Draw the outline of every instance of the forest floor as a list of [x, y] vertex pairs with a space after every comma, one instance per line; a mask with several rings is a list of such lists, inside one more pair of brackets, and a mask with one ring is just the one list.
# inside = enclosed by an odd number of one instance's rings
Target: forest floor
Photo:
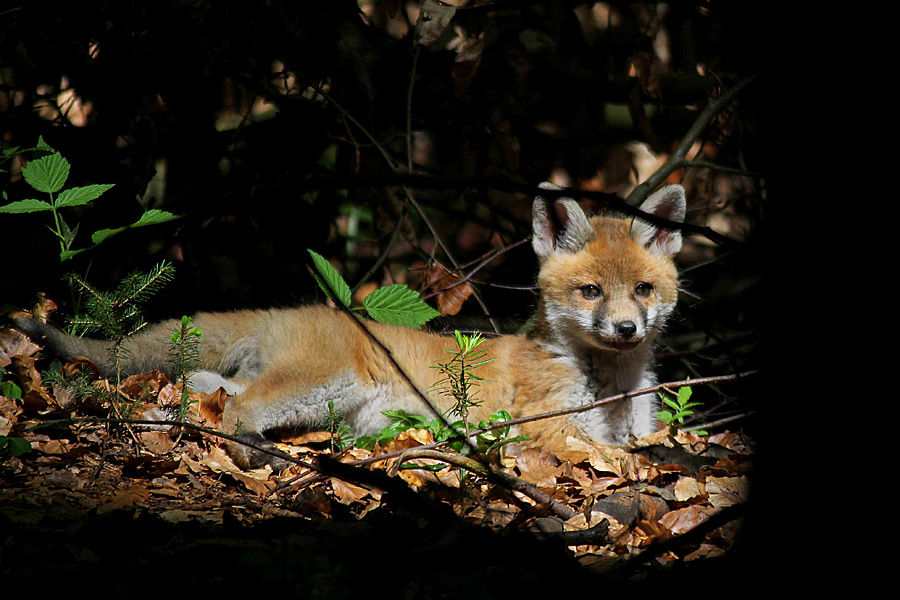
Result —
[[[376, 451], [354, 449], [332, 456], [328, 432], [287, 439], [279, 446], [299, 462], [277, 476], [268, 468], [250, 472], [237, 469], [212, 433], [188, 428], [115, 423], [99, 418], [110, 413], [109, 382], [94, 378], [95, 396], [82, 397], [40, 379], [35, 346], [8, 329], [0, 331], [0, 364], [21, 393], [15, 398], [0, 396], [0, 590], [23, 584], [41, 590], [101, 589], [129, 599], [162, 593], [212, 590], [286, 592], [300, 597], [347, 598], [361, 594], [407, 598], [520, 598], [551, 591], [575, 598], [597, 595], [597, 585], [630, 587], [651, 581], [729, 584], [741, 589], [752, 582], [743, 541], [754, 458], [754, 442], [740, 431], [703, 437], [680, 431], [674, 436], [664, 431], [642, 439], [633, 451], [572, 444], [563, 456], [534, 448], [522, 448], [500, 459], [495, 468], [511, 478], [484, 477], [451, 465], [437, 472], [416, 468], [391, 473], [399, 451], [433, 442], [426, 430], [410, 430]], [[180, 391], [161, 374], [154, 372], [130, 378], [120, 387], [118, 405], [134, 420], [160, 420]], [[225, 398], [219, 395], [192, 394], [190, 421], [213, 429]], [[417, 459], [418, 466], [447, 464], [439, 459]], [[65, 366], [71, 372], [84, 371], [83, 362]]]

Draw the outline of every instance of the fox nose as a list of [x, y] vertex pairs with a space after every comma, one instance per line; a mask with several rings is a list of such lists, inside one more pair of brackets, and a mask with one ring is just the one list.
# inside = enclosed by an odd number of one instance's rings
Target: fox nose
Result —
[[632, 337], [636, 334], [637, 330], [637, 325], [632, 321], [625, 321], [619, 322], [616, 326], [616, 331], [619, 336], [624, 339], [628, 339]]

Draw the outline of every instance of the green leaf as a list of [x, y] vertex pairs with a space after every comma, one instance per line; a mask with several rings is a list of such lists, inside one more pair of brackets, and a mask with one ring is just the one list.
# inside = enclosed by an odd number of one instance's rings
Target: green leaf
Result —
[[8, 446], [12, 454], [17, 457], [32, 451], [31, 444], [26, 439], [17, 437], [0, 436], [0, 450]]
[[680, 409], [680, 405], [674, 400], [660, 394], [660, 396], [664, 403], [672, 408], [676, 411]]
[[653, 416], [667, 424], [671, 424], [674, 419], [673, 413], [663, 410], [653, 412]]
[[36, 199], [27, 199], [24, 200], [13, 202], [4, 206], [0, 207], [0, 213], [19, 214], [53, 210], [53, 206], [47, 202]]
[[433, 318], [440, 316], [439, 312], [424, 302], [418, 294], [403, 284], [395, 284], [379, 288], [367, 296], [363, 302], [366, 311], [374, 319], [380, 322], [415, 327], [420, 327]]
[[94, 245], [97, 245], [112, 236], [126, 230], [128, 227], [119, 227], [121, 228], [109, 229], [109, 228], [96, 231], [92, 234], [91, 239]]
[[100, 196], [106, 191], [113, 187], [114, 184], [101, 184], [99, 185], [92, 185], [67, 189], [60, 193], [55, 202], [55, 206], [58, 208], [78, 206], [84, 205]]
[[61, 251], [59, 256], [62, 263], [81, 253], [87, 250], [89, 248], [82, 248], [75, 250], [67, 250]]
[[55, 193], [61, 190], [67, 179], [70, 168], [69, 162], [58, 153], [53, 154], [31, 161], [22, 168], [22, 174], [27, 183], [36, 190], [47, 193]]
[[57, 151], [52, 147], [44, 140], [42, 136], [39, 137], [35, 150], [53, 153]]
[[180, 216], [169, 212], [155, 209], [150, 209], [143, 214], [140, 219], [130, 225], [117, 228], [107, 228], [99, 230], [93, 233], [91, 238], [94, 245], [98, 245], [107, 239], [128, 229], [163, 223], [180, 218]]
[[130, 225], [130, 227], [141, 227], [151, 225], [159, 224], [180, 218], [180, 216], [169, 212], [156, 209], [149, 209], [137, 221]]
[[71, 229], [61, 215], [56, 215], [59, 223], [59, 231], [54, 233], [60, 238], [63, 244], [63, 247], [66, 251], [70, 249], [80, 227], [80, 223], [76, 225], [74, 229]]
[[[320, 276], [315, 276], [320, 287], [326, 295], [334, 301], [339, 303], [348, 308], [350, 307], [352, 297], [352, 293], [348, 285], [334, 267], [322, 256], [313, 251], [308, 249], [308, 251]], [[333, 297], [336, 293], [337, 298]]]
[[392, 421], [392, 428], [397, 428], [399, 425], [400, 431], [404, 431], [410, 428], [423, 428], [426, 422], [426, 418], [420, 415], [410, 414], [401, 408], [396, 410], [387, 410], [381, 412]]
[[22, 391], [20, 387], [15, 384], [11, 382], [0, 382], [0, 396], [15, 400], [22, 398]]

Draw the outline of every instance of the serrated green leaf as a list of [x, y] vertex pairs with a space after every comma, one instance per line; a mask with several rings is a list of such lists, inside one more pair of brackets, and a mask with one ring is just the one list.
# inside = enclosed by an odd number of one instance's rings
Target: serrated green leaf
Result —
[[180, 216], [166, 211], [155, 209], [149, 209], [136, 221], [129, 227], [141, 227], [151, 225], [159, 224], [180, 218]]
[[316, 278], [318, 284], [325, 294], [334, 301], [339, 302], [349, 309], [352, 299], [352, 293], [348, 285], [334, 267], [322, 256], [313, 251], [308, 249], [310, 255], [319, 274]]
[[418, 294], [403, 284], [395, 284], [379, 288], [364, 298], [363, 305], [370, 317], [379, 322], [414, 327], [420, 327], [435, 317], [440, 316], [439, 312], [424, 302]]
[[662, 395], [660, 395], [664, 403], [677, 411], [680, 407], [680, 405], [674, 400]]
[[94, 245], [97, 245], [112, 236], [126, 230], [126, 227], [119, 227], [121, 228], [109, 229], [102, 229], [97, 231], [92, 234], [91, 239]]
[[47, 193], [55, 193], [61, 190], [67, 179], [70, 168], [69, 162], [58, 153], [54, 153], [47, 156], [30, 161], [22, 169], [22, 174], [27, 183], [36, 190]]
[[55, 204], [56, 208], [79, 206], [86, 204], [95, 199], [114, 186], [114, 184], [99, 184], [73, 188], [62, 191], [56, 199]]
[[39, 137], [35, 150], [44, 151], [54, 153], [57, 151], [46, 142], [41, 135]]
[[89, 248], [83, 248], [76, 250], [69, 250], [61, 251], [59, 256], [62, 263], [81, 253], [87, 250]]
[[81, 223], [76, 224], [75, 228], [71, 229], [61, 215], [57, 215], [59, 226], [59, 233], [65, 249], [69, 249], [74, 241]]
[[659, 411], [653, 412], [653, 416], [667, 424], [671, 424], [674, 419], [673, 414], [668, 411], [663, 410]]
[[49, 211], [53, 209], [52, 205], [47, 202], [37, 199], [27, 199], [10, 203], [4, 206], [0, 207], [0, 213], [17, 214], [21, 214], [45, 211]]

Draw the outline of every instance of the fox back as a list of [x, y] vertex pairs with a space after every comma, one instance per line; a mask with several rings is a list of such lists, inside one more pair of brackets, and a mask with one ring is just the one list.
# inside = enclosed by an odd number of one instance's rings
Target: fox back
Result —
[[[482, 346], [493, 360], [477, 368], [476, 374], [485, 379], [469, 418], [478, 421], [504, 409], [514, 417], [579, 407], [611, 395], [643, 389], [656, 383], [650, 365], [654, 341], [676, 304], [678, 280], [673, 258], [682, 245], [680, 232], [640, 218], [588, 217], [573, 199], [548, 200], [539, 196], [533, 203], [533, 247], [539, 260], [539, 301], [533, 323], [526, 333], [489, 338]], [[389, 423], [383, 412], [393, 408], [424, 415], [420, 392], [425, 394], [434, 410], [447, 414], [453, 402], [434, 390], [439, 374], [433, 367], [456, 345], [452, 338], [403, 327], [361, 321], [325, 306], [197, 314], [193, 323], [203, 331], [200, 346], [201, 371], [190, 376], [193, 388], [210, 392], [222, 386], [229, 394], [221, 429], [259, 447], [270, 446], [269, 432], [287, 428], [312, 429], [324, 425], [335, 411], [358, 435], [374, 433]], [[646, 394], [574, 414], [525, 424], [520, 429], [534, 443], [560, 453], [572, 437], [591, 443], [622, 445], [656, 430], [654, 395]], [[73, 337], [34, 319], [17, 319], [14, 324], [61, 358], [86, 356], [109, 375], [108, 342]], [[156, 368], [171, 373], [168, 340], [176, 321], [157, 323], [127, 341], [123, 373], [140, 372]], [[683, 221], [686, 203], [682, 186], [669, 185], [652, 194], [640, 207], [643, 212], [676, 223]], [[278, 470], [286, 464], [241, 443], [227, 442], [227, 449], [241, 468], [254, 468], [268, 463]]]

